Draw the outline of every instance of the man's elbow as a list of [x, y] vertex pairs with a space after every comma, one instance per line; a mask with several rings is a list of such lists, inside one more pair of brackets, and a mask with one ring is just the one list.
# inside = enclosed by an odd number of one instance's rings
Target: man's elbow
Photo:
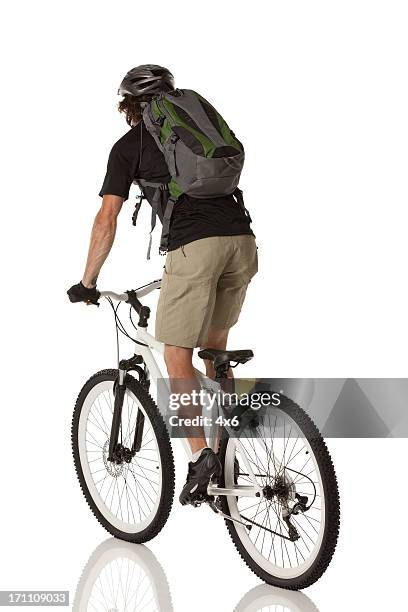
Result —
[[124, 198], [122, 197], [110, 195], [104, 195], [101, 208], [98, 213], [96, 219], [97, 224], [103, 226], [109, 226], [116, 225], [116, 222], [124, 201]]

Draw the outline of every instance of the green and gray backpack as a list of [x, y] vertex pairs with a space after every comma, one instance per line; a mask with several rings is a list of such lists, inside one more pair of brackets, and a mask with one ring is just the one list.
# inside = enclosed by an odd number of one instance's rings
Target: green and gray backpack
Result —
[[135, 225], [142, 199], [146, 197], [144, 187], [154, 188], [150, 203], [152, 207], [152, 224], [148, 252], [149, 259], [153, 231], [159, 206], [164, 207], [163, 227], [160, 245], [160, 253], [166, 252], [172, 211], [179, 197], [183, 194], [202, 199], [232, 194], [247, 214], [238, 185], [245, 158], [243, 147], [225, 121], [212, 105], [195, 91], [185, 89], [176, 90], [156, 96], [149, 102], [144, 104], [143, 121], [147, 129], [164, 155], [171, 179], [168, 184], [154, 183], [140, 179], [135, 180], [142, 191], [132, 220]]

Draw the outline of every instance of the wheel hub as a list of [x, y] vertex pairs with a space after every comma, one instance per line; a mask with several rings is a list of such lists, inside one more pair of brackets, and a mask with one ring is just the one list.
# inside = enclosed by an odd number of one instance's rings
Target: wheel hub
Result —
[[270, 500], [273, 498], [274, 494], [274, 492], [271, 486], [270, 485], [266, 485], [263, 490], [264, 497], [269, 500]]
[[269, 484], [264, 487], [263, 490], [264, 497], [269, 500], [271, 500], [275, 497], [282, 501], [286, 501], [292, 498], [295, 492], [295, 488], [290, 478], [281, 475], [276, 477], [272, 486]]
[[117, 478], [122, 475], [124, 464], [123, 466], [123, 461], [117, 462], [108, 461], [109, 449], [109, 440], [108, 438], [103, 447], [103, 461], [106, 469], [110, 476]]
[[128, 448], [123, 446], [122, 444], [118, 443], [114, 452], [114, 462], [117, 464], [130, 463], [133, 457], [133, 455], [132, 451]]

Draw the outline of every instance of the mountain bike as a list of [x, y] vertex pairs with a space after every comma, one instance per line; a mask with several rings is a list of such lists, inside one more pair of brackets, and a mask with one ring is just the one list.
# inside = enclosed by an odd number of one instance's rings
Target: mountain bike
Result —
[[[212, 404], [215, 415], [223, 418], [222, 434], [216, 417], [209, 433], [209, 445], [219, 456], [223, 469], [220, 479], [209, 482], [206, 497], [195, 506], [206, 505], [224, 520], [236, 548], [250, 569], [264, 581], [275, 586], [292, 589], [303, 588], [313, 583], [324, 573], [333, 555], [338, 537], [340, 516], [337, 480], [330, 456], [322, 436], [308, 415], [286, 396], [279, 395], [279, 405], [268, 405], [259, 410], [241, 403], [224, 405], [223, 387], [229, 368], [249, 361], [254, 356], [251, 350], [222, 351], [209, 348], [199, 351], [199, 357], [212, 360], [216, 376], [214, 381], [196, 369], [197, 379], [204, 392], [216, 399]], [[163, 407], [168, 406], [171, 388], [161, 373], [154, 354], [164, 354], [164, 345], [147, 332], [150, 309], [139, 300], [161, 286], [159, 280], [121, 294], [103, 290], [100, 296], [107, 299], [114, 311], [116, 329], [135, 341], [135, 353], [130, 358], [118, 360], [118, 368], [100, 371], [91, 377], [80, 392], [75, 406], [72, 425], [72, 444], [75, 467], [85, 498], [98, 521], [115, 537], [135, 543], [143, 543], [155, 537], [165, 525], [173, 503], [175, 474], [172, 447]], [[132, 337], [117, 314], [121, 303], [128, 303], [130, 320], [136, 332]], [[156, 390], [157, 402], [151, 396], [151, 385]], [[181, 438], [188, 454], [189, 450], [187, 439]], [[133, 321], [134, 311], [138, 316], [137, 325]]]

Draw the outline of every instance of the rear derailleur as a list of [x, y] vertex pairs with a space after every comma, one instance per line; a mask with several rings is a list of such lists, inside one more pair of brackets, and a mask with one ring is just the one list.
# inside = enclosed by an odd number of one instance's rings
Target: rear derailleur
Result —
[[291, 517], [298, 514], [303, 513], [308, 509], [308, 496], [302, 496], [297, 493], [296, 492], [295, 497], [296, 501], [291, 508], [288, 502], [286, 506], [282, 509], [282, 519], [285, 523], [287, 527], [290, 540], [293, 541], [297, 541], [300, 537], [298, 530], [295, 526], [291, 521]]

